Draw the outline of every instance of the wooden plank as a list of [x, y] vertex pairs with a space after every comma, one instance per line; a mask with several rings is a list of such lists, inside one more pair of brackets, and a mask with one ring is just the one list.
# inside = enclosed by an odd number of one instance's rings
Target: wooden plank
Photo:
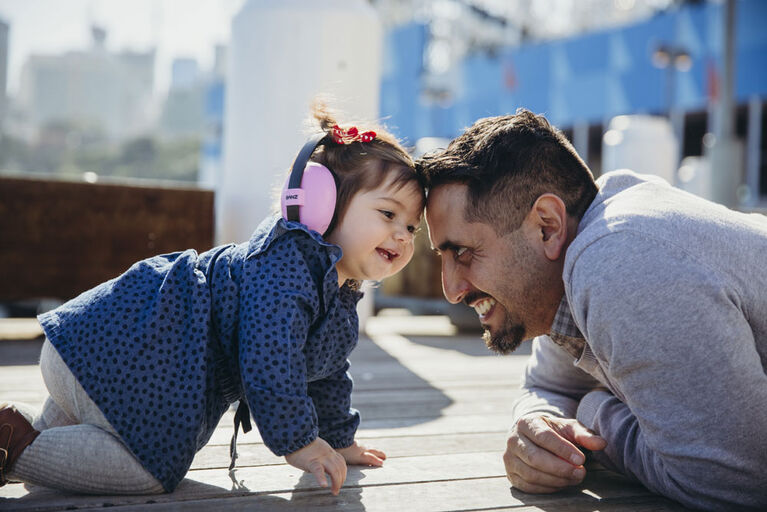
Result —
[[[483, 381], [488, 378], [497, 379], [508, 379], [512, 375], [521, 373], [527, 360], [526, 356], [496, 356], [489, 353], [483, 356], [458, 350], [448, 350], [444, 347], [426, 345], [397, 334], [380, 334], [372, 337], [374, 344], [391, 357], [387, 361], [372, 363], [366, 358], [366, 371], [385, 371], [396, 366], [395, 362], [429, 382], [470, 378], [476, 381], [480, 374]], [[355, 351], [350, 359], [354, 365], [355, 356], [363, 357]], [[483, 345], [478, 339], [469, 343]], [[481, 368], [482, 374], [475, 373]]]
[[[350, 467], [347, 476], [347, 485], [354, 487], [364, 480], [366, 486], [375, 485], [409, 483], [434, 480], [450, 480], [470, 478], [503, 476], [502, 463], [496, 453], [485, 452], [481, 453], [396, 458], [387, 461], [383, 468]], [[296, 489], [307, 490], [316, 490], [320, 489], [313, 476], [286, 464], [281, 464], [236, 468], [234, 473], [235, 485], [227, 470], [218, 469], [190, 470], [185, 480], [174, 493], [176, 499], [197, 499], [201, 497], [223, 497], [231, 491], [242, 493], [261, 492], [288, 492]], [[9, 497], [19, 497], [27, 494], [22, 485], [8, 485], [14, 488], [7, 491], [3, 487], [3, 495]], [[115, 497], [115, 503], [132, 503], [133, 497]], [[157, 498], [167, 501], [169, 494]], [[28, 502], [36, 501], [33, 496], [29, 496]], [[47, 494], [44, 499], [51, 498]]]
[[[497, 452], [499, 459], [506, 445], [506, 434], [502, 432], [492, 432], [488, 433], [456, 433], [428, 436], [378, 437], [361, 439], [361, 444], [381, 450], [387, 454], [388, 460], [405, 457], [482, 452]], [[279, 464], [284, 463], [284, 458], [275, 456], [263, 443], [238, 443], [238, 467]], [[229, 445], [208, 444], [196, 456], [192, 465], [192, 469], [208, 469], [229, 467]]]
[[[265, 510], [274, 511], [348, 511], [387, 512], [399, 508], [421, 512], [466, 511], [500, 511], [529, 512], [535, 511], [580, 512], [672, 512], [689, 510], [662, 497], [647, 494], [607, 497], [597, 497], [583, 487], [551, 495], [528, 495], [509, 489], [501, 478], [430, 482], [386, 486], [356, 487], [345, 487], [337, 497], [324, 490], [300, 490], [281, 492], [242, 494], [232, 493], [228, 496], [184, 500], [176, 499], [166, 500], [161, 497], [135, 497], [127, 503], [125, 498], [61, 496], [57, 502], [21, 503], [19, 507], [3, 509], [33, 512], [45, 512], [57, 510], [102, 510], [106, 507], [119, 506], [121, 512], [171, 511], [190, 512], [241, 511]], [[0, 508], [4, 503], [0, 497]]]
[[[457, 434], [487, 432], [506, 432], [511, 424], [511, 414], [500, 415], [483, 415], [415, 417], [409, 418], [386, 418], [368, 421], [364, 418], [356, 434], [357, 439], [370, 439], [378, 437], [392, 437], [442, 435], [453, 433]], [[212, 435], [209, 443], [222, 445], [228, 444], [232, 436], [233, 428], [231, 421], [222, 420], [218, 427]], [[238, 442], [247, 443], [260, 442], [261, 439], [255, 426], [252, 431], [247, 434], [239, 434]]]
[[[42, 376], [37, 366], [17, 366], [19, 365], [6, 366], [0, 365], [0, 403], [8, 401], [16, 402], [20, 401], [39, 409], [48, 393], [43, 381]], [[10, 342], [0, 342], [0, 343], [5, 344]]]
[[511, 404], [515, 397], [521, 392], [521, 388], [491, 387], [476, 381], [463, 386], [454, 386], [443, 388], [436, 388], [430, 385], [419, 388], [409, 389], [404, 392], [400, 389], [361, 389], [355, 386], [353, 393], [353, 398], [356, 404], [363, 406], [368, 406], [383, 403], [420, 404], [445, 397], [452, 403], [477, 400], [478, 396], [486, 397], [488, 402], [495, 403], [506, 401]]
[[387, 334], [392, 332], [396, 332], [403, 335], [414, 336], [437, 336], [444, 337], [457, 335], [457, 328], [451, 322], [449, 317], [443, 315], [419, 316], [406, 314], [400, 315], [380, 315], [369, 318], [365, 326], [366, 333], [370, 336], [374, 336], [378, 334]]
[[36, 318], [0, 318], [0, 341], [11, 340], [33, 340], [43, 335], [42, 329]]
[[[362, 411], [363, 421], [357, 437], [362, 443], [385, 450], [389, 456], [383, 468], [350, 467], [344, 488], [338, 498], [317, 486], [313, 477], [290, 466], [267, 450], [256, 431], [239, 437], [240, 459], [232, 481], [228, 472], [228, 445], [232, 432], [232, 411], [226, 412], [211, 441], [197, 456], [187, 477], [173, 494], [150, 496], [79, 496], [12, 483], [0, 489], [0, 510], [43, 511], [72, 509], [91, 510], [117, 506], [123, 511], [173, 510], [194, 511], [240, 510], [387, 511], [398, 508], [421, 511], [498, 510], [531, 511], [675, 511], [684, 509], [605, 469], [591, 467], [583, 485], [552, 495], [530, 495], [510, 489], [504, 474], [502, 456], [511, 419], [510, 411], [526, 356], [490, 357], [476, 337], [407, 337], [383, 334], [361, 339], [359, 349], [354, 352], [352, 371], [356, 384], [352, 402]], [[26, 396], [41, 403], [46, 393], [38, 369], [32, 363], [0, 366], [0, 398]], [[4, 345], [0, 344], [0, 365], [3, 364]]]
[[[399, 508], [422, 512], [475, 512], [486, 511], [499, 512], [506, 511], [519, 512], [550, 511], [565, 512], [637, 512], [682, 511], [689, 510], [660, 497], [648, 496], [606, 499], [597, 499], [584, 495], [569, 496], [557, 495], [538, 506], [518, 505], [498, 505], [507, 501], [506, 491], [490, 482], [481, 481], [467, 489], [463, 482], [432, 482], [421, 484], [407, 484], [401, 486], [343, 490], [339, 496], [335, 497], [326, 492], [316, 491], [253, 495], [238, 497], [179, 502], [167, 504], [139, 504], [120, 507], [120, 512], [143, 512], [160, 510], [185, 512], [248, 511], [261, 510], [276, 511], [349, 512], [353, 511], [386, 512]], [[99, 507], [79, 510], [104, 510]], [[483, 504], [479, 507], [475, 506], [478, 502]]]
[[[386, 500], [380, 501], [391, 509], [392, 504], [407, 504], [410, 510], [426, 510], [413, 503], [433, 501], [440, 504], [442, 510], [455, 510], [468, 507], [515, 506], [550, 502], [551, 498], [510, 491], [501, 462], [496, 453], [481, 453], [410, 457], [388, 460], [383, 468], [349, 467], [343, 493], [346, 497], [375, 494], [374, 489], [388, 488]], [[235, 483], [225, 470], [192, 470], [174, 493], [150, 497], [152, 501], [161, 504], [172, 502], [187, 502], [257, 494], [295, 495], [302, 492], [317, 491], [340, 503], [318, 485], [312, 476], [285, 464], [238, 469], [234, 473]], [[68, 507], [119, 506], [134, 504], [146, 504], [148, 497], [115, 496], [111, 497], [77, 496], [70, 497], [46, 490], [27, 494], [22, 485], [12, 484], [14, 493], [2, 493], [8, 498], [18, 498], [12, 502], [16, 510], [54, 510]], [[559, 497], [593, 500], [652, 496], [643, 487], [626, 481], [623, 477], [607, 471], [592, 471], [582, 485], [563, 492]], [[450, 499], [433, 494], [429, 500], [420, 499], [433, 483], [455, 483]], [[462, 495], [465, 505], [457, 501]], [[491, 495], [494, 499], [485, 501]]]
[[438, 414], [443, 416], [462, 415], [483, 415], [508, 414], [511, 410], [511, 405], [514, 395], [510, 393], [506, 398], [498, 400], [451, 401], [446, 395], [433, 401], [415, 402], [384, 402], [376, 404], [360, 404], [355, 402], [353, 396], [353, 405], [360, 411], [366, 422], [382, 419], [407, 418], [417, 418], [426, 416], [430, 414]]
[[[362, 404], [353, 402], [353, 406], [360, 410], [363, 420], [360, 430], [378, 430], [382, 428], [403, 428], [421, 423], [431, 422], [440, 417], [457, 416], [470, 416], [475, 420], [481, 417], [499, 416], [498, 421], [492, 420], [487, 424], [495, 425], [494, 429], [506, 429], [509, 425], [505, 421], [510, 421], [511, 405], [514, 395], [510, 393], [506, 399], [483, 401], [451, 401], [444, 397], [432, 402], [384, 402], [377, 404]], [[3, 389], [3, 383], [0, 381], [0, 402], [20, 402], [28, 405], [39, 411], [48, 392], [41, 386], [37, 386], [38, 379], [25, 378], [14, 381], [14, 389]], [[219, 427], [225, 431], [224, 435], [231, 435], [232, 422], [228, 415], [220, 421]]]
[[[402, 507], [404, 502], [407, 510], [416, 510], [420, 512], [553, 512], [669, 512], [690, 510], [659, 497], [634, 497], [612, 500], [592, 500], [581, 498], [566, 498], [565, 502], [554, 501], [538, 506], [499, 506], [492, 503], [480, 508], [473, 506], [454, 508], [453, 503], [457, 501], [472, 502], [477, 500], [467, 497], [463, 488], [452, 483], [438, 483], [408, 486], [432, 495], [415, 494], [414, 498], [401, 495], [411, 489], [379, 488], [368, 490], [356, 497], [349, 498], [349, 492], [344, 492], [337, 498], [321, 492], [259, 495], [246, 497], [184, 502], [159, 505], [136, 505], [119, 508], [121, 512], [140, 512], [161, 510], [185, 512], [246, 511], [261, 510], [278, 511], [344, 512], [359, 511], [374, 512], [378, 511], [387, 512]], [[489, 501], [494, 497], [481, 493], [482, 501]], [[96, 511], [104, 508], [89, 508], [79, 510]]]

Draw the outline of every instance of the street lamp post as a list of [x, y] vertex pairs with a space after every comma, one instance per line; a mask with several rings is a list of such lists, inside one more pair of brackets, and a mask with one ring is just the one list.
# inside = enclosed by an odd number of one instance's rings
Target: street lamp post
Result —
[[674, 108], [676, 89], [676, 71], [684, 72], [689, 71], [692, 65], [692, 59], [687, 49], [683, 47], [664, 43], [660, 43], [652, 54], [652, 62], [655, 67], [666, 70], [665, 85], [665, 112], [671, 124], [673, 132], [677, 140], [677, 145], [675, 161], [677, 165], [681, 159], [684, 131], [684, 117], [680, 110]]
[[723, 25], [723, 46], [722, 50], [723, 66], [721, 85], [721, 91], [713, 107], [717, 119], [714, 125], [714, 142], [710, 147], [708, 157], [711, 163], [712, 175], [712, 196], [714, 200], [728, 206], [738, 206], [739, 188], [742, 184], [743, 154], [742, 144], [735, 135], [735, 34], [736, 4], [735, 0], [724, 0], [722, 21]]
[[668, 44], [659, 44], [652, 55], [652, 63], [658, 68], [667, 70], [665, 87], [666, 91], [666, 103], [665, 107], [669, 117], [673, 109], [675, 88], [676, 71], [684, 72], [689, 71], [692, 65], [692, 60], [690, 54], [684, 47], [680, 47]]

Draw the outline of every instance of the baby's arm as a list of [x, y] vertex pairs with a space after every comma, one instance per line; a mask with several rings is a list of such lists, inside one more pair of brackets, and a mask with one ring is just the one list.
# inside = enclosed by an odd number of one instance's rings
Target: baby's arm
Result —
[[347, 463], [358, 465], [381, 466], [386, 457], [382, 451], [361, 446], [354, 441], [354, 437], [359, 421], [359, 413], [351, 407], [352, 380], [348, 374], [349, 364], [347, 360], [340, 369], [326, 378], [309, 383], [308, 392], [314, 403], [318, 416], [320, 435], [324, 439], [341, 454]]
[[313, 403], [316, 411], [319, 430], [319, 435], [335, 449], [342, 449], [352, 445], [360, 420], [359, 412], [351, 407], [352, 380], [348, 373], [349, 364], [346, 360], [340, 368], [325, 378], [307, 383], [307, 392]]
[[275, 455], [284, 456], [298, 452], [316, 440], [319, 430], [314, 404], [307, 394], [306, 362], [303, 350], [311, 326], [317, 319], [317, 313], [320, 309], [318, 292], [313, 275], [299, 245], [302, 235], [288, 233], [273, 241], [268, 251], [246, 259], [242, 270], [238, 316], [239, 368], [245, 395], [253, 418], [265, 444]]

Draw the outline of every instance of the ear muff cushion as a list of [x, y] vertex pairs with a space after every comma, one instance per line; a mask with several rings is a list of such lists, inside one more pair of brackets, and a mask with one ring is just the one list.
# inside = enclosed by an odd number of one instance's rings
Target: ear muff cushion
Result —
[[299, 221], [310, 229], [322, 234], [326, 231], [332, 220], [335, 209], [336, 197], [336, 183], [331, 171], [323, 165], [315, 162], [309, 162], [304, 170], [299, 189], [289, 189], [289, 177], [283, 187], [281, 199], [282, 217], [288, 220], [287, 205], [298, 205], [299, 215]]

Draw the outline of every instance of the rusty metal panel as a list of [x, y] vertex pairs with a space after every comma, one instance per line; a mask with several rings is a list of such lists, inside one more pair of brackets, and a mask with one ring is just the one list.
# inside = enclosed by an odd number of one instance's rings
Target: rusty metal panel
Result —
[[102, 282], [120, 274], [136, 261], [153, 255], [193, 248], [201, 252], [212, 247], [214, 232], [214, 194], [211, 190], [58, 181], [42, 179], [0, 177], [0, 301], [11, 301], [46, 297], [68, 299]]

